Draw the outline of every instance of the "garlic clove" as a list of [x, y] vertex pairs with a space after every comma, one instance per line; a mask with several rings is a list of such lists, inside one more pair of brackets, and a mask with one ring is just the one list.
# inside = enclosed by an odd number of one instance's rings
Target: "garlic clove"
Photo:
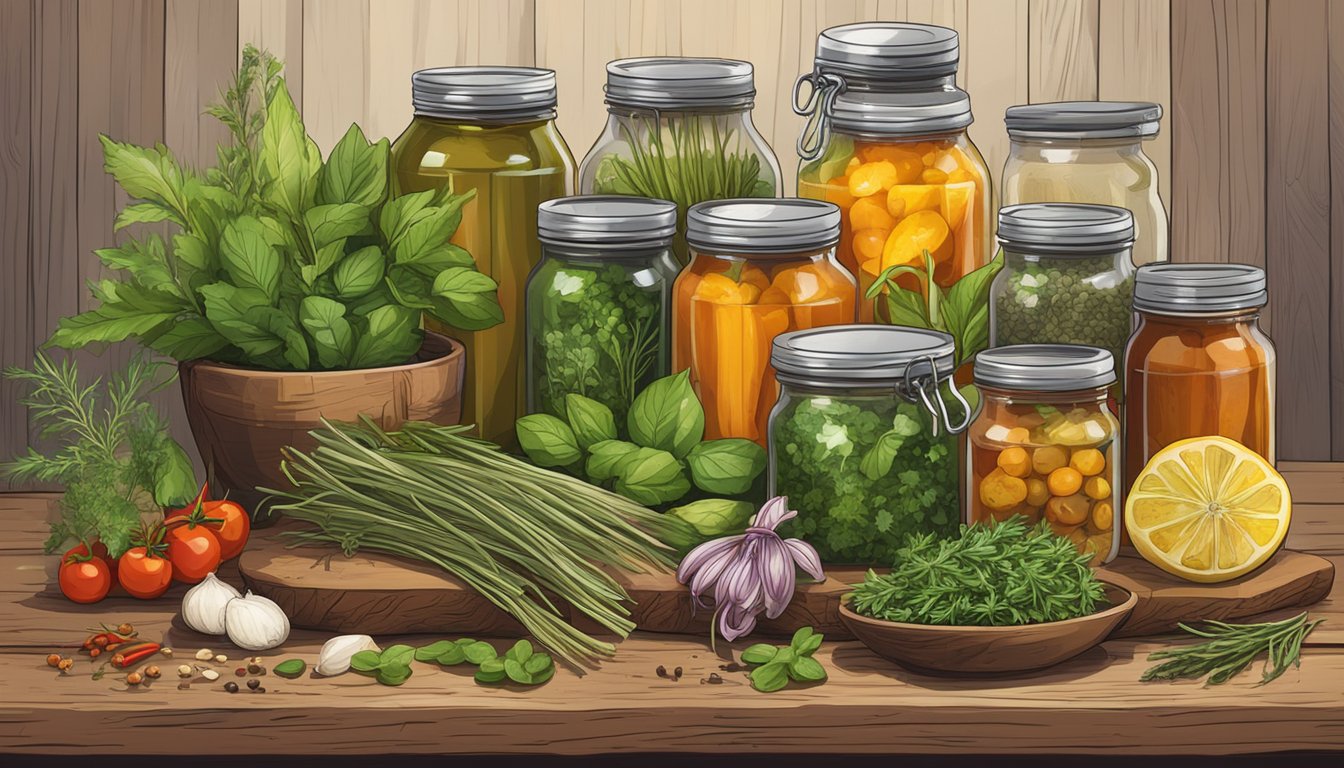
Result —
[[229, 601], [226, 606], [225, 623], [228, 637], [235, 645], [246, 650], [260, 651], [277, 647], [287, 639], [290, 629], [288, 617], [274, 601], [248, 591], [245, 596]]
[[321, 649], [315, 671], [322, 676], [333, 676], [343, 674], [349, 670], [353, 656], [363, 650], [381, 651], [379, 647], [369, 635], [343, 635], [328, 640]]
[[192, 587], [183, 597], [181, 611], [182, 620], [192, 629], [203, 634], [222, 635], [226, 633], [225, 616], [227, 603], [241, 596], [237, 589], [217, 578], [215, 574], [211, 572], [200, 583]]

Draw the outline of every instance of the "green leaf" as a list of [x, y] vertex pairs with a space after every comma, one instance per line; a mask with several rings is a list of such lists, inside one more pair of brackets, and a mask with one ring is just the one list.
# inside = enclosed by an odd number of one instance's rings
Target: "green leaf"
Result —
[[503, 662], [505, 674], [514, 682], [525, 685], [531, 685], [533, 681], [532, 675], [525, 670], [524, 665], [512, 658], [505, 658]]
[[435, 659], [436, 663], [445, 666], [451, 666], [461, 664], [466, 661], [465, 651], [464, 650], [465, 646], [456, 643], [450, 648], [445, 651]]
[[893, 284], [886, 295], [887, 323], [895, 325], [901, 325], [918, 328], [933, 328], [927, 316], [927, 310], [922, 293], [907, 290]]
[[393, 251], [396, 252], [395, 244], [403, 237], [410, 226], [434, 214], [436, 209], [432, 208], [437, 193], [432, 190], [403, 194], [390, 200], [382, 208], [379, 220], [379, 228], [387, 242], [393, 245]]
[[318, 177], [317, 200], [322, 204], [351, 203], [366, 206], [374, 206], [382, 202], [387, 192], [389, 144], [385, 138], [371, 145], [358, 125], [352, 123], [346, 133], [333, 149]]
[[[523, 663], [524, 669], [535, 678], [553, 669], [554, 665], [550, 655], [543, 653], [535, 653], [528, 657]], [[549, 679], [550, 675], [546, 673], [546, 679]]]
[[820, 663], [809, 656], [801, 656], [788, 663], [788, 673], [792, 678], [800, 682], [815, 682], [827, 680], [827, 673]]
[[586, 450], [596, 443], [617, 439], [617, 432], [612, 411], [605, 404], [576, 393], [570, 393], [565, 396], [565, 410], [569, 424], [572, 428], [579, 447]]
[[771, 662], [758, 667], [751, 672], [750, 677], [753, 688], [762, 692], [773, 692], [784, 688], [788, 682], [788, 665], [777, 662]]
[[367, 326], [357, 337], [354, 351], [351, 356], [350, 367], [355, 369], [380, 367], [399, 364], [411, 358], [420, 347], [423, 338], [418, 326], [418, 314], [396, 305], [384, 305], [369, 311], [366, 316]]
[[525, 639], [519, 639], [506, 653], [506, 657], [512, 658], [521, 663], [525, 662], [533, 655], [533, 648], [531, 642]]
[[729, 438], [698, 443], [686, 457], [694, 484], [705, 492], [728, 495], [735, 495], [747, 492], [758, 475], [764, 470], [767, 458], [764, 449], [753, 441], [741, 438]]
[[386, 665], [379, 668], [376, 674], [376, 680], [383, 685], [394, 686], [400, 686], [412, 676], [412, 671], [409, 665], [400, 665], [386, 666]]
[[455, 642], [447, 640], [441, 640], [416, 649], [414, 655], [415, 661], [424, 662], [434, 661], [450, 650], [459, 648]]
[[396, 232], [395, 237], [389, 236], [393, 246], [394, 260], [401, 264], [418, 261], [423, 255], [447, 244], [461, 222], [461, 207], [474, 196], [474, 192], [466, 195], [451, 196], [441, 203], [424, 208]]
[[957, 362], [965, 361], [978, 352], [988, 347], [989, 329], [989, 310], [990, 292], [994, 278], [1003, 267], [1003, 258], [997, 258], [984, 266], [962, 277], [949, 289], [941, 310], [945, 328], [956, 340]]
[[725, 499], [701, 499], [668, 510], [663, 514], [681, 519], [691, 525], [699, 535], [706, 539], [739, 534], [743, 532], [756, 511], [755, 505], [750, 502]]
[[100, 135], [104, 158], [104, 168], [131, 197], [158, 203], [171, 209], [180, 217], [186, 210], [186, 196], [183, 190], [185, 176], [171, 156], [166, 147], [159, 145], [154, 148], [145, 148], [115, 141], [104, 135]]
[[181, 226], [182, 222], [175, 211], [159, 203], [153, 202], [145, 202], [127, 206], [119, 212], [114, 222], [113, 231], [118, 232], [127, 227], [136, 224], [147, 224], [165, 221], [173, 221]]
[[401, 644], [395, 644], [380, 652], [379, 661], [381, 667], [408, 666], [414, 658], [415, 648], [409, 645]]
[[240, 217], [226, 227], [220, 244], [222, 266], [235, 287], [255, 289], [267, 297], [269, 303], [273, 305], [278, 300], [281, 263], [280, 256], [267, 241], [259, 221], [250, 217]]
[[315, 249], [320, 249], [329, 244], [348, 237], [371, 233], [370, 212], [368, 207], [351, 203], [340, 203], [316, 206], [303, 212], [303, 221]]
[[311, 338], [321, 366], [328, 369], [340, 368], [348, 364], [353, 350], [353, 336], [349, 321], [344, 316], [346, 307], [335, 301], [324, 297], [309, 296], [304, 298], [300, 306], [300, 321]]
[[548, 414], [531, 414], [518, 419], [515, 426], [520, 445], [532, 463], [542, 467], [570, 466], [582, 458], [574, 432], [564, 421]]
[[807, 642], [807, 640], [815, 635], [815, 630], [809, 626], [800, 627], [792, 636], [789, 647], [797, 652], [801, 645]]
[[620, 465], [614, 491], [646, 506], [653, 506], [678, 500], [690, 490], [690, 484], [680, 462], [668, 451], [641, 447]]
[[58, 327], [46, 344], [52, 346], [68, 349], [77, 349], [92, 343], [119, 342], [131, 337], [150, 333], [164, 324], [174, 321], [179, 313], [175, 311], [165, 312], [136, 312], [128, 307], [105, 307], [60, 319]]
[[605, 440], [592, 444], [589, 448], [590, 453], [584, 471], [591, 482], [604, 482], [617, 476], [618, 470], [623, 464], [625, 460], [639, 450], [639, 446], [629, 442], [618, 440]]
[[497, 660], [498, 656], [496, 651], [493, 646], [483, 641], [477, 641], [463, 648], [464, 655], [468, 662], [478, 665], [484, 665], [489, 662]]
[[507, 675], [505, 668], [505, 663], [504, 659], [492, 658], [483, 661], [474, 676], [475, 680], [480, 683], [489, 684], [497, 683], [503, 681]]
[[385, 258], [380, 248], [376, 246], [367, 246], [346, 257], [338, 263], [333, 273], [333, 280], [338, 296], [345, 299], [354, 299], [369, 293], [383, 280]]
[[435, 316], [451, 326], [464, 330], [481, 330], [492, 327], [503, 321], [504, 315], [497, 298], [498, 285], [494, 280], [470, 267], [451, 267], [442, 272], [435, 278], [432, 289]]
[[[112, 269], [128, 271], [144, 289], [155, 290], [185, 300], [185, 295], [177, 285], [168, 267], [163, 240], [156, 233], [152, 233], [144, 240], [129, 239], [118, 247], [98, 249], [94, 252], [103, 264]], [[184, 300], [182, 306], [187, 306]]]
[[174, 360], [185, 361], [207, 358], [228, 346], [230, 342], [223, 336], [204, 318], [198, 316], [179, 320], [171, 323], [166, 331], [147, 343], [150, 348]]
[[273, 665], [272, 670], [276, 675], [286, 679], [296, 679], [302, 676], [307, 669], [307, 665], [302, 659], [292, 658]]
[[195, 270], [209, 272], [215, 270], [215, 250], [202, 239], [194, 235], [183, 233], [176, 233], [173, 238], [173, 257], [178, 261], [191, 267]]
[[667, 451], [678, 459], [686, 457], [692, 448], [701, 442], [704, 432], [704, 411], [689, 382], [689, 370], [653, 381], [637, 396], [632, 404], [628, 417], [629, 434], [634, 442], [642, 446]]
[[768, 664], [776, 655], [778, 650], [775, 646], [764, 643], [758, 643], [749, 647], [742, 652], [741, 661], [746, 664]]
[[269, 100], [261, 136], [258, 164], [263, 183], [261, 197], [297, 221], [311, 198], [314, 177], [321, 165], [320, 153], [314, 142], [307, 137], [302, 121], [293, 103], [285, 83], [281, 78], [279, 86]]
[[194, 497], [199, 488], [191, 461], [182, 447], [174, 440], [170, 438], [165, 440], [161, 448], [161, 454], [155, 468], [155, 476], [153, 480], [153, 495], [155, 503], [160, 506], [174, 508], [181, 507]]
[[412, 258], [404, 258], [402, 254], [394, 250], [394, 263], [412, 269], [422, 277], [432, 281], [442, 272], [452, 267], [476, 268], [475, 262], [467, 251], [459, 246], [448, 243], [435, 248], [426, 249], [419, 252]]
[[393, 265], [384, 279], [385, 284], [393, 299], [399, 304], [410, 309], [423, 310], [432, 310], [434, 306], [434, 300], [430, 298], [428, 281], [416, 272], [400, 265]]
[[363, 673], [367, 673], [375, 671], [381, 666], [380, 655], [377, 651], [369, 650], [365, 650], [355, 653], [351, 660], [351, 669], [357, 672]]

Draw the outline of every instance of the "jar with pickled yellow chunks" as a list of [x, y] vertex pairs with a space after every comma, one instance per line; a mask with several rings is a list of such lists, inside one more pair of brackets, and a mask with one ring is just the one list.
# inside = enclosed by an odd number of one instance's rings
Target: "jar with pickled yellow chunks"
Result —
[[975, 357], [974, 378], [984, 406], [968, 431], [966, 515], [968, 524], [991, 523], [1019, 516], [1032, 525], [1045, 521], [1056, 534], [1067, 538], [1096, 565], [1112, 560], [1119, 546], [1120, 428], [1108, 402], [1108, 391], [1116, 378], [1111, 352], [1093, 347], [1069, 345], [1020, 345], [986, 349]]
[[929, 25], [875, 22], [827, 29], [819, 38], [814, 72], [799, 80], [812, 83], [812, 98], [798, 110], [811, 116], [799, 144], [798, 196], [834, 202], [845, 214], [837, 257], [859, 280], [861, 321], [881, 319], [877, 300], [863, 298], [885, 272], [904, 289], [924, 292], [927, 277], [945, 290], [992, 259], [990, 178], [984, 160], [966, 133], [972, 119], [969, 95], [953, 86], [959, 50], [956, 31]]
[[792, 199], [712, 201], [692, 206], [687, 217], [687, 239], [692, 259], [673, 286], [673, 371], [690, 370], [690, 380], [705, 410], [705, 439], [746, 438], [765, 446], [769, 414], [778, 397], [778, 385], [770, 363], [771, 345], [777, 335], [790, 331], [855, 322], [855, 285], [853, 277], [835, 260], [835, 247], [840, 231], [840, 214], [835, 206], [817, 201]]

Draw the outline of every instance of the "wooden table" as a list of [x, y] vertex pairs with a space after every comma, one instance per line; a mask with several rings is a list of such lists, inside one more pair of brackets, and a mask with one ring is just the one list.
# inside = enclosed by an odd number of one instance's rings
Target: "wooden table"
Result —
[[[207, 645], [236, 657], [244, 654], [171, 625], [182, 588], [155, 602], [113, 598], [86, 608], [67, 602], [52, 588], [55, 559], [40, 552], [53, 495], [0, 495], [0, 659], [4, 685], [0, 700], [0, 754], [344, 754], [533, 753], [558, 754], [703, 752], [1001, 754], [1223, 754], [1344, 749], [1344, 590], [1344, 464], [1291, 464], [1285, 470], [1296, 501], [1290, 547], [1330, 556], [1337, 563], [1335, 595], [1311, 610], [1327, 620], [1308, 640], [1302, 668], [1260, 689], [1257, 668], [1218, 688], [1195, 683], [1139, 684], [1148, 653], [1170, 645], [1164, 639], [1117, 640], [1045, 673], [998, 679], [943, 679], [914, 674], [882, 661], [854, 642], [826, 643], [816, 656], [831, 674], [826, 684], [765, 695], [749, 689], [741, 673], [724, 672], [702, 637], [638, 634], [621, 643], [615, 659], [583, 677], [562, 669], [551, 683], [534, 690], [480, 687], [465, 675], [417, 664], [414, 676], [401, 688], [387, 688], [359, 675], [289, 681], [268, 675], [265, 694], [227, 694], [220, 681], [179, 690], [168, 662], [165, 677], [147, 689], [130, 690], [113, 674], [95, 682], [84, 659], [65, 677], [44, 665], [45, 654], [74, 648], [98, 622], [134, 622], [152, 640], [162, 635], [182, 658]], [[296, 630], [284, 650], [266, 654], [269, 663], [297, 655], [312, 663], [324, 637]], [[684, 668], [680, 683], [657, 678], [657, 666]], [[712, 671], [726, 678], [721, 686], [700, 682]]]

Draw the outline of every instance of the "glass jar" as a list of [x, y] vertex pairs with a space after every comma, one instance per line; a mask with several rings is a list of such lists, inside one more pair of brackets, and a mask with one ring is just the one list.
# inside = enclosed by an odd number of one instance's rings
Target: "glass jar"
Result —
[[771, 358], [781, 384], [780, 396], [770, 416], [768, 496], [784, 495], [798, 514], [785, 535], [798, 536], [814, 546], [824, 562], [891, 566], [907, 535], [931, 533], [941, 537], [955, 534], [960, 519], [958, 433], [966, 427], [972, 409], [950, 383], [955, 349], [950, 334], [897, 326], [852, 325], [784, 334], [775, 340]]
[[514, 444], [514, 421], [526, 411], [526, 389], [524, 373], [524, 293], [526, 278], [541, 256], [536, 233], [536, 210], [539, 203], [569, 193], [575, 163], [555, 125], [556, 89], [554, 71], [513, 67], [454, 67], [417, 71], [411, 79], [415, 113], [411, 123], [392, 146], [393, 184], [399, 194], [450, 187], [457, 193], [476, 192], [462, 210], [462, 220], [451, 242], [469, 251], [480, 271], [498, 282], [498, 297], [505, 321], [484, 331], [466, 332], [440, 326], [435, 320], [427, 323], [429, 328], [458, 338], [466, 348], [466, 371], [463, 386], [462, 424], [475, 424], [480, 437], [507, 445]]
[[981, 352], [974, 360], [974, 380], [981, 393], [982, 408], [968, 431], [968, 451], [966, 508], [968, 523], [982, 523], [1022, 516], [1032, 526], [1045, 519], [1056, 534], [1068, 538], [1083, 553], [1091, 553], [1093, 566], [1113, 559], [1119, 547], [1120, 423], [1107, 404], [1108, 390], [1117, 378], [1111, 353], [1095, 347], [1049, 344], [998, 347]]
[[1151, 456], [1172, 443], [1192, 437], [1220, 435], [1239, 442], [1274, 463], [1275, 453], [1276, 354], [1272, 341], [1259, 327], [1259, 313], [1267, 301], [1266, 277], [1262, 268], [1232, 264], [1172, 264], [1144, 266], [1137, 271], [1134, 301], [1139, 324], [1126, 350], [1127, 405], [1126, 422], [1128, 447], [1125, 464], [1126, 488], [1130, 487]]
[[597, 196], [563, 198], [542, 203], [538, 209], [538, 229], [543, 256], [527, 282], [527, 357], [528, 413], [542, 412], [565, 418], [565, 395], [572, 393], [592, 398], [611, 409], [617, 422], [623, 424], [634, 397], [654, 380], [670, 374], [671, 342], [671, 289], [679, 271], [670, 250], [677, 223], [676, 207], [672, 202], [632, 197]]
[[1143, 143], [1157, 136], [1163, 109], [1155, 103], [1086, 101], [1033, 104], [1009, 107], [1004, 118], [1011, 141], [1001, 184], [1002, 205], [1038, 202], [1070, 202], [1114, 205], [1131, 211], [1135, 221], [1136, 236], [1132, 257], [1136, 265], [1168, 260], [1168, 221], [1159, 192], [1157, 168], [1144, 151]]
[[990, 347], [1024, 344], [1077, 344], [1099, 347], [1111, 353], [1118, 381], [1124, 348], [1132, 327], [1131, 308], [1134, 274], [1129, 250], [1134, 238], [1134, 226], [1130, 211], [1109, 206], [1074, 204], [1039, 203], [1006, 207], [999, 211], [998, 236], [1004, 255], [1004, 267], [995, 277], [990, 290]]
[[[921, 24], [870, 22], [831, 28], [819, 35], [814, 71], [801, 76], [795, 86], [795, 112], [810, 118], [799, 140], [798, 196], [836, 203], [844, 212], [844, 227], [837, 253], [841, 264], [858, 276], [861, 298], [884, 271], [898, 265], [929, 271], [935, 283], [945, 289], [992, 258], [990, 177], [982, 156], [966, 134], [972, 119], [969, 95], [953, 86], [959, 55], [958, 33], [950, 29]], [[873, 321], [883, 303], [860, 298], [860, 320]], [[904, 272], [895, 281], [910, 291], [924, 290], [919, 275]], [[798, 102], [803, 82], [811, 83], [812, 93], [805, 103]]]
[[779, 333], [855, 321], [855, 286], [853, 277], [835, 260], [835, 247], [840, 231], [840, 212], [833, 204], [792, 199], [772, 201], [735, 200], [699, 203], [687, 215], [687, 239], [693, 257], [674, 285], [673, 371], [690, 368], [690, 380], [706, 412], [705, 439], [737, 437], [765, 444], [769, 413], [777, 395], [777, 384], [770, 363], [771, 343]]
[[[751, 121], [755, 92], [753, 67], [749, 62], [715, 58], [638, 58], [613, 61], [607, 65], [606, 101], [609, 115], [605, 128], [580, 165], [580, 194], [636, 195], [675, 201], [683, 219], [690, 206], [708, 200], [779, 197], [782, 187], [781, 171], [774, 153]], [[683, 223], [674, 250], [681, 264], [688, 260]]]

